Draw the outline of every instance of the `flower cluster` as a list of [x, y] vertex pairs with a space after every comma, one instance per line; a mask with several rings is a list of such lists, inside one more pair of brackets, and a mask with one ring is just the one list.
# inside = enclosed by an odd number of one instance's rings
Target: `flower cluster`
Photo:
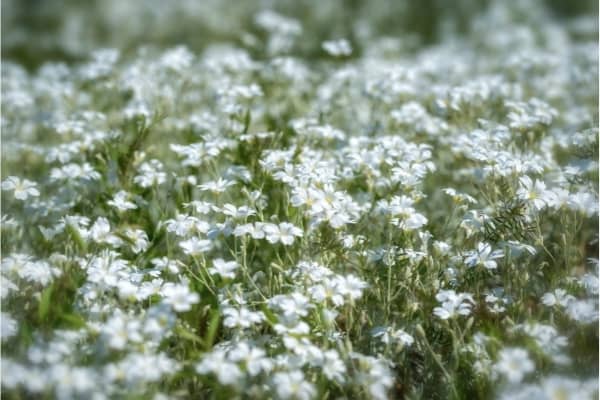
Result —
[[[319, 2], [300, 11], [292, 2], [246, 1], [230, 10], [219, 2], [155, 2], [154, 12], [136, 2], [111, 1], [97, 3], [99, 19], [109, 6], [136, 17], [102, 32], [126, 31], [114, 48], [79, 53], [69, 31], [61, 35], [70, 62], [47, 61], [35, 68], [8, 50], [2, 64], [2, 228], [1, 295], [2, 392], [9, 398], [105, 399], [120, 398], [310, 399], [329, 398], [592, 398], [597, 395], [598, 331], [598, 27], [595, 18], [556, 19], [539, 0], [489, 1], [454, 32], [457, 21], [441, 14], [437, 23], [445, 32], [434, 46], [379, 31], [391, 21], [380, 0], [340, 10], [337, 0]], [[204, 41], [201, 49], [183, 44], [186, 20], [194, 16], [205, 21]], [[138, 21], [156, 18], [171, 27], [141, 30], [155, 46], [140, 47], [133, 43]], [[66, 10], [65, 29], [79, 30], [75, 12]], [[339, 13], [351, 17], [350, 30], [338, 29]], [[167, 31], [179, 39], [176, 45], [163, 47]], [[7, 46], [19, 39], [7, 32]]]

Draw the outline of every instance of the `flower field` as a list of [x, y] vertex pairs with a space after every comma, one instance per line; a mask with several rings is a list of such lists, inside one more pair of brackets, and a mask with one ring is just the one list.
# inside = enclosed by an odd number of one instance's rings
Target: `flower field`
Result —
[[147, 1], [40, 2], [35, 12], [16, 0], [3, 3], [2, 114], [1, 396], [9, 399], [593, 399], [598, 397], [598, 11], [563, 10], [553, 1], [457, 1], [455, 11], [445, 2], [332, 1]]

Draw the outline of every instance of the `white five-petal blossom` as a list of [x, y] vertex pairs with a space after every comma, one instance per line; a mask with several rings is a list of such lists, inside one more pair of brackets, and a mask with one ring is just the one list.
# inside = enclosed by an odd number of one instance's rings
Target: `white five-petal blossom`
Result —
[[21, 180], [19, 177], [14, 176], [10, 176], [3, 181], [1, 185], [1, 189], [7, 191], [13, 191], [14, 196], [16, 199], [24, 201], [29, 197], [38, 197], [40, 194], [39, 190], [36, 187], [37, 183], [30, 181], [26, 179]]

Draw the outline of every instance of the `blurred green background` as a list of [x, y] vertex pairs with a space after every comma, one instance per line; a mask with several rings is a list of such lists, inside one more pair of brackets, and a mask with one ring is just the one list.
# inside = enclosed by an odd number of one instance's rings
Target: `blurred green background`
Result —
[[[254, 17], [260, 10], [270, 9], [301, 22], [303, 29], [300, 44], [295, 50], [294, 55], [309, 58], [322, 56], [320, 45], [322, 41], [331, 38], [346, 37], [357, 43], [356, 36], [383, 37], [404, 37], [415, 48], [421, 45], [434, 43], [449, 35], [459, 35], [469, 31], [473, 18], [484, 11], [493, 0], [424, 0], [412, 1], [390, 0], [247, 0], [241, 1], [219, 0], [21, 0], [3, 0], [2, 5], [2, 57], [33, 69], [46, 61], [72, 62], [85, 57], [91, 50], [108, 47], [120, 49], [124, 53], [147, 44], [163, 48], [185, 43], [193, 52], [201, 52], [207, 45], [224, 42], [245, 46], [248, 39], [261, 34], [253, 22]], [[520, 5], [529, 18], [540, 12], [554, 15], [559, 20], [585, 15], [597, 17], [599, 3], [595, 0], [522, 0], [513, 2]], [[259, 58], [263, 55], [257, 49], [252, 56]], [[360, 45], [355, 54], [360, 55]]]

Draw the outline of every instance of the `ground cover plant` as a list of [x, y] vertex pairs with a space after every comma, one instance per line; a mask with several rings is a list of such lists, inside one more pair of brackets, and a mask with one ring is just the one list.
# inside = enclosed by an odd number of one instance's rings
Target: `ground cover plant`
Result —
[[[6, 399], [388, 399], [590, 399], [598, 397], [598, 35], [597, 14], [557, 14], [554, 2], [528, 1], [456, 2], [456, 12], [435, 1], [425, 2], [433, 15], [423, 16], [418, 5], [399, 2], [230, 2], [91, 2], [92, 14], [81, 13], [82, 1], [58, 10], [39, 8], [60, 22], [43, 41], [34, 26], [3, 32], [2, 95], [1, 385]], [[394, 31], [428, 19], [431, 27], [419, 34]], [[16, 1], [2, 6], [8, 22], [21, 20]], [[138, 17], [159, 19], [156, 29], [146, 29]], [[201, 37], [193, 36], [193, 22], [200, 20]], [[397, 29], [391, 15], [405, 18]]]

